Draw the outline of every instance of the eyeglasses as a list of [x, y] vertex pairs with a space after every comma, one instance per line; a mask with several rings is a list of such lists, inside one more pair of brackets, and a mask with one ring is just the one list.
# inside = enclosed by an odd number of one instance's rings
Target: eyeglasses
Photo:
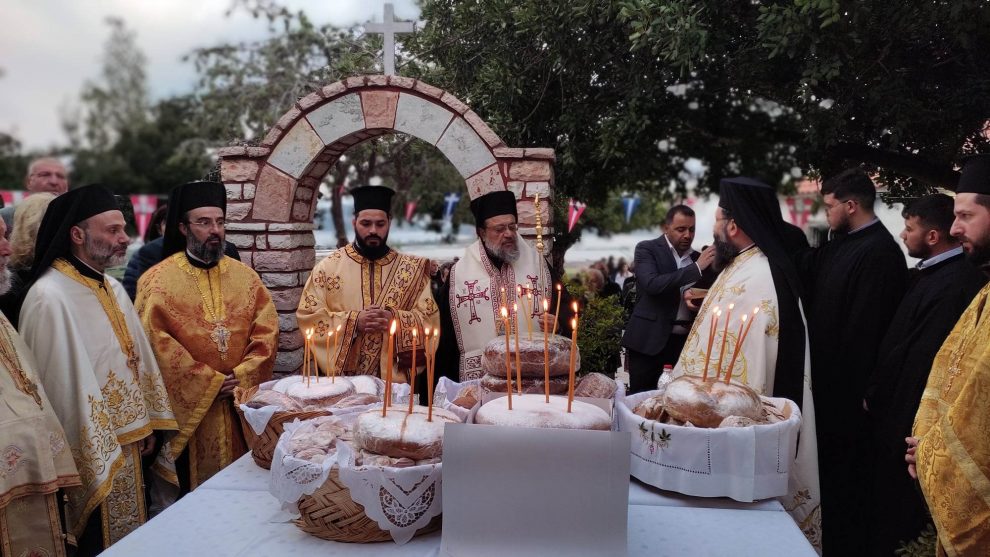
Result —
[[188, 221], [186, 224], [198, 227], [204, 229], [212, 229], [214, 226], [221, 229], [225, 229], [225, 219], [221, 218], [217, 219], [211, 219], [203, 218], [195, 221]]
[[516, 233], [518, 229], [518, 224], [512, 224], [504, 225], [505, 224], [491, 227], [485, 227], [486, 230], [490, 230], [494, 232], [498, 235], [503, 235], [507, 231], [514, 233]]

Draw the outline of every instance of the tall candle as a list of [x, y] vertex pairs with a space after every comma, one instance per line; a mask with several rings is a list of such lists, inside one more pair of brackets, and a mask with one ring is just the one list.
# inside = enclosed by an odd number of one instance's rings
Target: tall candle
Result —
[[545, 298], [543, 300], [543, 325], [544, 347], [545, 388], [545, 393], [546, 403], [549, 404], [549, 360], [548, 355], [549, 337], [550, 333], [548, 329], [549, 300]]
[[567, 412], [571, 413], [572, 403], [574, 394], [575, 368], [576, 364], [577, 342], [578, 318], [575, 316], [571, 321], [572, 330], [571, 345], [568, 388], [568, 401]]
[[[746, 321], [748, 316], [744, 314], [741, 318], [741, 322], [736, 344], [730, 359], [729, 365], [725, 380], [726, 384], [729, 384], [734, 364], [738, 355], [752, 325], [760, 309], [759, 307], [755, 307], [753, 311], [753, 315], [747, 324]], [[745, 329], [743, 329], [743, 324], [746, 323]]]
[[705, 359], [705, 365], [703, 375], [703, 381], [707, 381], [708, 370], [709, 368], [711, 356], [711, 352], [717, 328], [718, 318], [720, 314], [719, 306], [714, 306], [712, 313], [712, 318], [710, 321], [710, 328]]
[[325, 347], [326, 355], [325, 362], [326, 360], [325, 372], [326, 376], [331, 379], [332, 383], [335, 380], [331, 373], [331, 360], [330, 339], [334, 331], [328, 329], [325, 335]]
[[393, 362], [394, 339], [397, 326], [397, 321], [393, 319], [390, 326], [388, 340], [386, 385], [385, 386], [385, 394], [383, 408], [383, 417], [386, 416], [388, 407], [391, 402], [392, 374]]
[[516, 315], [516, 325], [514, 337], [515, 343], [515, 356], [516, 378], [516, 387], [520, 395], [522, 394], [521, 387], [520, 349], [520, 339], [519, 341], [520, 329], [518, 306], [515, 302], [512, 306], [513, 311]]
[[731, 314], [734, 307], [734, 303], [730, 303], [728, 307], [728, 311], [726, 315], [719, 357], [717, 364], [717, 366], [715, 378], [718, 379], [721, 373], [724, 353], [726, 347], [728, 326], [731, 319]]
[[310, 377], [312, 373], [310, 366], [310, 355], [313, 350], [311, 336], [312, 338], [312, 329], [308, 329], [306, 332], [306, 336], [304, 346], [304, 372], [306, 376], [307, 389], [310, 385]]
[[417, 343], [417, 328], [414, 326], [412, 330], [412, 365], [410, 369], [410, 388], [409, 407], [408, 411], [411, 415], [413, 411], [413, 403], [415, 392], [416, 355]]
[[562, 286], [559, 282], [556, 285], [557, 296], [557, 300], [555, 308], [555, 320], [553, 329], [551, 334], [556, 334], [557, 329], [559, 321], [560, 307], [562, 295]]
[[[341, 325], [337, 325], [335, 329], [334, 344], [334, 352], [335, 358], [338, 353], [339, 355], [338, 348], [338, 341], [340, 337], [340, 334], [342, 327]], [[336, 374], [336, 369], [333, 369], [333, 378]]]
[[530, 343], [532, 340], [532, 321], [533, 303], [533, 299], [532, 290], [528, 289], [526, 295], [526, 320], [528, 332], [528, 336]]
[[429, 400], [428, 421], [432, 421], [433, 391], [435, 367], [435, 352], [438, 346], [440, 330], [436, 327], [433, 332], [433, 342], [432, 347], [434, 354], [431, 358], [427, 377], [428, 383], [428, 396]]
[[506, 307], [502, 305], [501, 314], [506, 329], [505, 342], [505, 359], [506, 377], [507, 381], [506, 386], [506, 390], [508, 398], [508, 409], [512, 411], [512, 382], [510, 366], [510, 360], [509, 329], [509, 325], [508, 312]]

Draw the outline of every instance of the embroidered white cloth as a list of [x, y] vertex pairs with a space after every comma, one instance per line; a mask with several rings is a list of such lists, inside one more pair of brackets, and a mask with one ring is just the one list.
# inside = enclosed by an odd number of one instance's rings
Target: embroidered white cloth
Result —
[[655, 395], [657, 391], [642, 392], [626, 397], [621, 389], [616, 396], [613, 430], [632, 432], [631, 475], [648, 484], [688, 495], [711, 497], [724, 496], [746, 502], [788, 495], [788, 477], [792, 473], [801, 421], [800, 411], [794, 403], [786, 399], [761, 397], [780, 411], [787, 405], [791, 414], [781, 422], [755, 426], [711, 429], [670, 425], [646, 419], [633, 413], [633, 409], [643, 400]]

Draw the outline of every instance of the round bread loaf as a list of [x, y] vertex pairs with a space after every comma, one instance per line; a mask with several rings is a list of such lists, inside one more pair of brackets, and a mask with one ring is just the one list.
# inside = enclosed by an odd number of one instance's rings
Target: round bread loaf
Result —
[[638, 404], [634, 410], [634, 414], [635, 414], [650, 420], [661, 421], [664, 416], [664, 412], [663, 399], [662, 395], [657, 395], [645, 399]]
[[383, 393], [383, 382], [379, 379], [371, 375], [356, 375], [346, 377], [353, 383], [356, 393], [361, 394], [372, 394], [380, 398]]
[[295, 400], [282, 393], [268, 389], [262, 389], [257, 391], [253, 397], [245, 404], [249, 407], [256, 409], [271, 405], [275, 405], [285, 411], [298, 411], [301, 407]]
[[461, 423], [460, 419], [451, 412], [434, 407], [431, 422], [427, 420], [427, 407], [415, 406], [411, 415], [408, 411], [408, 407], [404, 405], [389, 406], [387, 414], [384, 418], [380, 409], [371, 410], [361, 413], [357, 418], [354, 428], [354, 442], [357, 447], [373, 453], [395, 458], [407, 457], [416, 460], [420, 460], [441, 457], [443, 448], [443, 431], [445, 423]]
[[[484, 375], [481, 379], [480, 384], [482, 388], [488, 392], [506, 392], [506, 380], [504, 376], [501, 377], [488, 375]], [[522, 389], [524, 393], [532, 393], [537, 394], [544, 393], [544, 379], [526, 378], [522, 378]], [[561, 377], [551, 377], [550, 384], [550, 394], [563, 394], [567, 392], [568, 386], [568, 378], [565, 376]], [[515, 386], [515, 380], [513, 377], [513, 386]]]
[[587, 374], [579, 379], [575, 387], [574, 396], [579, 397], [604, 398], [613, 398], [617, 389], [617, 383], [612, 379], [598, 372], [593, 372]]
[[[520, 371], [523, 378], [545, 378], [544, 359], [544, 333], [534, 331], [531, 340], [526, 332], [519, 334]], [[548, 351], [549, 373], [551, 377], [565, 376], [569, 375], [570, 339], [559, 335], [550, 335]], [[485, 346], [482, 357], [482, 369], [485, 373], [496, 376], [505, 376], [505, 355], [506, 349], [504, 336], [499, 336], [492, 340]], [[509, 359], [513, 374], [515, 377], [515, 338], [510, 338]], [[580, 369], [580, 354], [577, 354], [575, 367], [576, 371]]]
[[497, 398], [481, 406], [475, 416], [475, 423], [479, 424], [514, 427], [599, 430], [610, 430], [611, 420], [607, 412], [595, 405], [576, 400], [572, 401], [572, 411], [568, 414], [566, 397], [553, 396], [548, 404], [543, 395], [533, 394], [525, 394], [512, 396], [512, 410], [508, 410], [508, 397]]
[[336, 377], [332, 382], [328, 377], [318, 381], [312, 379], [308, 382], [298, 382], [289, 385], [285, 394], [298, 401], [302, 406], [321, 407], [328, 407], [340, 400], [355, 393], [353, 384], [346, 377]]
[[333, 403], [333, 408], [348, 408], [358, 406], [364, 406], [381, 402], [381, 398], [372, 394], [355, 393], [341, 399], [334, 404]]
[[700, 377], [684, 375], [675, 379], [668, 384], [663, 395], [663, 407], [672, 418], [684, 422], [689, 422], [697, 427], [716, 428], [729, 416], [736, 416], [761, 421], [763, 416], [762, 402], [758, 394], [748, 386], [733, 382], [727, 385], [721, 380], [702, 381]]
[[304, 378], [300, 375], [290, 375], [279, 380], [272, 386], [272, 390], [281, 393], [285, 394], [290, 386], [294, 384], [301, 383]]

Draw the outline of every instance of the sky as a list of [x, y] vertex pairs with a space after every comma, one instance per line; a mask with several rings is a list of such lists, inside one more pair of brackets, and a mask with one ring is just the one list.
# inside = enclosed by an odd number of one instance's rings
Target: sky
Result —
[[[136, 41], [148, 60], [146, 69], [152, 101], [192, 90], [196, 76], [192, 65], [180, 59], [195, 48], [229, 42], [260, 39], [268, 36], [267, 21], [254, 19], [242, 10], [226, 16], [234, 0], [12, 0], [4, 3], [4, 30], [0, 38], [0, 131], [15, 136], [27, 150], [44, 150], [67, 142], [59, 120], [60, 108], [77, 105], [84, 82], [98, 78], [103, 47], [110, 31], [104, 20], [111, 15], [122, 18], [130, 30], [136, 33]], [[303, 10], [315, 24], [331, 23], [338, 26], [382, 20], [384, 0], [280, 0], [281, 4], [294, 11]], [[414, 0], [392, 0], [397, 20], [417, 20], [419, 13]]]

